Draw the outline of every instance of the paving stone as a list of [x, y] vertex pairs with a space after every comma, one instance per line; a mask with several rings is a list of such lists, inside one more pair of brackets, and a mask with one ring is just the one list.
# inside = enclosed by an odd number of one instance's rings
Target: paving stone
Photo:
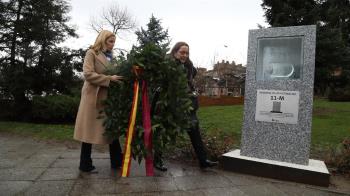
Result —
[[26, 159], [23, 160], [18, 164], [25, 168], [34, 168], [41, 167], [46, 168], [50, 166], [58, 157], [54, 155], [48, 154], [47, 153], [45, 154], [37, 153], [33, 155]]
[[42, 143], [33, 141], [35, 142], [31, 143], [24, 143], [20, 145], [14, 150], [11, 152], [15, 155], [19, 157], [26, 157], [26, 158], [31, 156], [41, 149], [44, 148], [45, 145]]
[[[95, 195], [102, 196], [117, 196], [115, 195], [119, 196], [121, 194], [117, 194], [111, 193], [111, 194], [97, 193], [99, 194], [88, 192], [90, 193], [84, 193], [84, 196], [97, 196]], [[68, 195], [73, 196], [80, 196], [83, 194], [77, 193], [73, 193], [72, 195], [72, 193]]]
[[178, 190], [176, 185], [172, 178], [156, 177], [129, 177], [127, 178], [121, 178], [116, 181], [116, 189], [117, 193], [141, 193], [150, 192], [169, 191], [173, 191]]
[[38, 152], [37, 150], [37, 154], [47, 154], [58, 157], [63, 153], [67, 151], [67, 148], [63, 146], [57, 146], [57, 144], [53, 145], [49, 144], [45, 144], [43, 148], [41, 148]]
[[2, 155], [9, 159], [14, 160], [18, 158], [21, 160], [27, 159], [28, 158], [34, 154], [35, 154], [35, 153], [37, 149], [23, 149], [22, 151], [21, 147], [17, 147], [19, 148], [12, 151], [8, 151]]
[[100, 148], [103, 150], [94, 150], [92, 154], [94, 164], [98, 173], [94, 174], [79, 171], [78, 167], [80, 154], [80, 149], [69, 149], [63, 144], [44, 142], [39, 142], [30, 138], [7, 136], [0, 133], [0, 140], [1, 144], [0, 153], [0, 195], [121, 195], [168, 195], [172, 196], [185, 195], [193, 195], [197, 196], [206, 195], [276, 195], [280, 196], [289, 195], [318, 195], [322, 196], [327, 195], [342, 195], [339, 191], [346, 193], [349, 183], [343, 179], [334, 179], [333, 182], [336, 186], [332, 184], [329, 188], [319, 187], [281, 181], [224, 171], [219, 169], [214, 169], [202, 170], [195, 164], [190, 164], [179, 161], [166, 161], [168, 168], [168, 172], [162, 172], [155, 170], [155, 177], [146, 177], [144, 162], [140, 164], [136, 161], [132, 159], [130, 177], [126, 178], [120, 177], [120, 169], [116, 170], [111, 170], [108, 150], [106, 146]]
[[67, 195], [71, 189], [74, 183], [74, 181], [72, 180], [66, 180], [62, 181], [38, 181], [36, 182], [27, 189], [24, 194], [25, 195], [31, 196], [46, 195], [54, 196]]
[[[93, 161], [93, 165], [97, 168], [94, 170], [98, 173], [94, 173], [80, 172], [80, 173], [79, 177], [85, 179], [116, 179], [120, 178], [121, 169], [120, 171], [120, 169], [114, 170], [116, 169], [111, 169], [110, 161], [109, 157], [108, 159], [94, 159]], [[78, 167], [79, 159], [75, 164], [74, 162], [72, 163], [76, 166], [72, 167], [78, 170]]]
[[246, 196], [246, 194], [240, 190], [236, 188], [216, 188], [212, 189], [204, 189], [200, 191], [204, 192], [204, 195], [209, 196], [215, 195], [226, 196], [233, 196], [231, 195], [238, 196]]
[[269, 183], [267, 179], [265, 178], [258, 177], [254, 176], [239, 174], [231, 172], [223, 172], [223, 171], [218, 174], [224, 176], [230, 180], [233, 186], [242, 186], [251, 185], [264, 184]]
[[217, 173], [215, 170], [211, 169], [209, 169], [203, 170], [196, 166], [185, 165], [181, 164], [169, 164], [169, 169], [168, 173], [172, 176], [174, 177], [189, 176], [208, 175], [218, 174]]
[[58, 157], [62, 159], [67, 158], [80, 158], [80, 149], [78, 150], [66, 150], [59, 154], [61, 155]]
[[208, 188], [216, 188], [231, 187], [231, 182], [226, 178], [221, 176], [215, 175], [200, 175], [196, 176], [188, 176], [176, 177], [174, 178], [177, 186], [180, 190], [190, 190]]
[[74, 169], [78, 170], [79, 166], [80, 159], [78, 158], [59, 158], [55, 160], [51, 166], [53, 168], [76, 168]]
[[[103, 158], [104, 159], [109, 159], [110, 157], [110, 156], [108, 151], [104, 153], [93, 151], [92, 154], [92, 158], [94, 159], [98, 158], [99, 159]], [[80, 151], [79, 152], [80, 154]]]
[[16, 181], [14, 180], [23, 181], [28, 181], [37, 179], [46, 169], [47, 168], [33, 168], [29, 169], [23, 168], [12, 168], [10, 169], [0, 169], [0, 181]]
[[350, 177], [347, 177], [336, 175], [332, 176], [331, 175], [330, 182], [331, 184], [330, 189], [336, 191], [338, 191], [346, 193], [350, 195]]
[[39, 180], [73, 180], [78, 178], [79, 174], [79, 170], [71, 168], [48, 168], [43, 174], [40, 178]]
[[258, 196], [286, 196], [288, 195], [276, 187], [272, 186], [274, 185], [267, 184], [263, 184], [265, 185], [255, 185], [245, 186], [235, 187], [244, 193], [245, 195]]
[[70, 191], [70, 195], [89, 195], [112, 194], [116, 193], [116, 182], [115, 180], [107, 179], [79, 179], [74, 186], [71, 192]]
[[[299, 184], [289, 183], [283, 184], [285, 183], [277, 183], [273, 185], [285, 193], [286, 195], [291, 196], [320, 196], [339, 195], [344, 195], [325, 191], [309, 188], [305, 185]], [[294, 186], [292, 185], [294, 184]]]
[[96, 171], [98, 172], [96, 173], [80, 172], [79, 177], [81, 179], [115, 179], [113, 180], [121, 178], [120, 177], [120, 169], [116, 170], [112, 169], [109, 167], [97, 167]]
[[31, 181], [0, 181], [0, 195], [15, 195], [21, 192], [29, 187], [29, 186], [34, 183]]
[[23, 159], [18, 159], [16, 160], [10, 159], [6, 157], [2, 157], [4, 156], [0, 157], [0, 169], [10, 168], [14, 168], [17, 164], [23, 160], [25, 159], [21, 158]]
[[189, 191], [179, 191], [167, 192], [163, 192], [159, 193], [159, 195], [164, 196], [205, 196], [205, 193], [201, 190], [193, 190]]
[[149, 193], [130, 193], [116, 194], [119, 196], [158, 196], [162, 193], [158, 192], [151, 192]]
[[132, 159], [130, 170], [130, 177], [145, 177], [146, 175], [145, 163], [143, 162], [142, 162], [139, 164], [136, 160]]
[[159, 192], [141, 193], [134, 193], [120, 194], [116, 194], [119, 196], [205, 196], [205, 193], [201, 190], [196, 190], [194, 191], [168, 191]]

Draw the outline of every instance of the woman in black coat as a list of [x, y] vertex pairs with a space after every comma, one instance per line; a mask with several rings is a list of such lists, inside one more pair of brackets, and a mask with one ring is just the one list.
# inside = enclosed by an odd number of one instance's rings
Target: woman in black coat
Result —
[[[187, 73], [188, 87], [188, 91], [193, 95], [191, 96], [192, 102], [192, 106], [194, 109], [191, 113], [192, 127], [186, 132], [188, 133], [193, 147], [198, 158], [200, 167], [203, 168], [212, 167], [218, 164], [217, 162], [213, 162], [207, 159], [207, 154], [200, 134], [199, 123], [197, 116], [197, 111], [199, 106], [197, 94], [193, 83], [193, 79], [196, 75], [197, 71], [192, 62], [189, 58], [189, 45], [184, 42], [179, 42], [174, 45], [171, 51], [170, 55], [176, 61], [178, 65], [183, 67], [185, 72]], [[155, 154], [155, 168], [162, 171], [166, 171], [168, 169], [164, 165], [160, 155]]]

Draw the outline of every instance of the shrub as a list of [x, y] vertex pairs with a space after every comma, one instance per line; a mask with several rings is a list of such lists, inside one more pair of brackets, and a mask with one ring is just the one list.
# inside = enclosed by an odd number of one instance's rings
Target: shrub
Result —
[[331, 150], [326, 161], [327, 165], [332, 168], [336, 172], [344, 173], [350, 175], [350, 138], [347, 138], [343, 140], [343, 142], [338, 145], [336, 149]]
[[223, 133], [218, 130], [217, 132], [211, 133], [210, 134], [206, 132], [202, 131], [203, 142], [206, 147], [208, 155], [212, 160], [218, 160], [222, 155], [223, 154], [229, 152], [230, 150], [239, 148], [236, 138], [230, 135], [227, 135]]
[[15, 118], [16, 114], [14, 105], [14, 101], [12, 100], [10, 100], [0, 99], [0, 120], [13, 120]]
[[79, 97], [75, 97], [64, 95], [51, 95], [47, 96], [34, 96], [32, 100], [32, 120], [36, 122], [59, 123], [70, 123], [75, 121], [76, 115], [78, 110], [80, 98]]
[[344, 90], [339, 90], [337, 91], [332, 91], [329, 95], [328, 97], [329, 101], [340, 102], [346, 102], [350, 101], [350, 92], [348, 92]]

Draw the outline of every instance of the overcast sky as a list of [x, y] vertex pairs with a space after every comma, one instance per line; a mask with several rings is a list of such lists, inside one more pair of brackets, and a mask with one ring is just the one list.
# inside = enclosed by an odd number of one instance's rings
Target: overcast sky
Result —
[[[93, 43], [96, 37], [96, 33], [89, 28], [89, 18], [100, 13], [101, 9], [116, 1], [121, 7], [126, 7], [131, 14], [136, 18], [138, 29], [145, 26], [148, 22], [152, 14], [157, 18], [161, 20], [163, 27], [169, 30], [169, 35], [172, 40], [172, 45], [178, 41], [186, 41], [190, 46], [190, 57], [196, 66], [205, 67], [211, 69], [214, 61], [229, 60], [238, 63], [246, 64], [248, 41], [248, 29], [257, 29], [257, 24], [268, 26], [265, 22], [261, 6], [262, 0], [146, 0], [121, 0], [117, 1], [107, 0], [90, 1], [84, 0], [69, 0], [72, 9], [70, 13], [71, 19], [70, 23], [76, 26], [79, 39], [70, 39], [64, 44], [74, 48], [87, 47]], [[117, 40], [117, 47], [130, 50], [132, 44], [136, 44], [136, 37], [132, 32], [131, 34], [123, 35], [124, 39]]]

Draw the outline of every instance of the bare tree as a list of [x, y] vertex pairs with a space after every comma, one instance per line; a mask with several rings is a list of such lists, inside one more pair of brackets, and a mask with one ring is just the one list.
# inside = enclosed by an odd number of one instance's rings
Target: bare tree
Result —
[[136, 27], [136, 21], [132, 14], [128, 11], [126, 7], [121, 7], [116, 3], [114, 3], [107, 7], [104, 7], [100, 15], [99, 16], [91, 17], [89, 22], [92, 29], [98, 33], [103, 29], [109, 29], [115, 34], [119, 36], [120, 32], [128, 32], [134, 30]]

